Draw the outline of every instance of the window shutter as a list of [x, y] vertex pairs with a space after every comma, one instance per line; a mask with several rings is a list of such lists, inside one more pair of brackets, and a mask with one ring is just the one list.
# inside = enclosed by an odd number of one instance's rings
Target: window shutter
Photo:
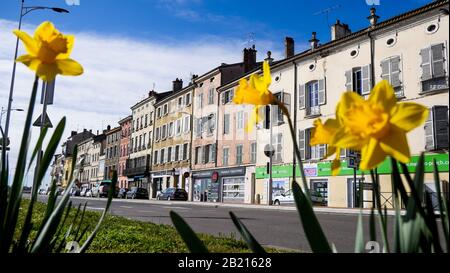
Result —
[[433, 123], [434, 130], [436, 149], [448, 149], [449, 147], [448, 130], [448, 111], [447, 106], [434, 106], [433, 109], [433, 115], [434, 125]]
[[300, 111], [301, 109], [305, 109], [306, 104], [305, 89], [305, 85], [300, 85], [299, 88], [299, 107]]
[[225, 114], [224, 117], [224, 134], [228, 134], [229, 132], [230, 114], [229, 116], [229, 114]]
[[396, 56], [392, 58], [391, 57], [390, 62], [391, 77], [390, 81], [391, 85], [395, 88], [395, 87], [399, 87], [401, 86], [400, 75], [401, 72], [400, 67], [400, 57], [398, 56]]
[[201, 163], [204, 164], [205, 164], [205, 153], [204, 155], [205, 150], [206, 150], [204, 146], [202, 146], [200, 147], [200, 151]]
[[230, 91], [229, 100], [229, 102], [232, 102], [234, 97], [234, 89]]
[[271, 111], [270, 109], [271, 113], [271, 121], [273, 121], [273, 126], [279, 125], [280, 121], [278, 117], [279, 107], [276, 105], [270, 105]]
[[300, 130], [299, 133], [299, 145], [300, 155], [302, 160], [305, 159], [305, 132], [304, 130]]
[[318, 86], [319, 88], [318, 93], [319, 105], [323, 105], [326, 104], [326, 83], [325, 79], [320, 79], [318, 82]]
[[320, 145], [319, 146], [319, 158], [321, 159], [325, 158], [327, 146], [326, 144], [322, 144]]
[[216, 144], [212, 144], [210, 147], [210, 162], [215, 162], [216, 152]]
[[175, 161], [176, 146], [173, 146], [171, 153], [171, 161]]
[[421, 69], [422, 67], [422, 81], [424, 81], [428, 80], [432, 78], [431, 65], [430, 48], [424, 48], [426, 49], [422, 49], [420, 53], [422, 60]]
[[370, 65], [367, 65], [362, 67], [362, 95], [366, 95], [370, 93], [371, 88], [370, 69]]
[[424, 130], [425, 128], [425, 150], [429, 151], [430, 150], [434, 150], [435, 145], [433, 133], [434, 130], [433, 125], [434, 125], [433, 118], [433, 109], [430, 109], [428, 120], [425, 123]]
[[289, 113], [290, 115], [291, 111], [291, 94], [286, 92], [283, 92], [283, 102]]
[[309, 145], [310, 139], [311, 129], [306, 129], [305, 132], [305, 159], [311, 159], [311, 148], [310, 143]]
[[444, 59], [444, 48], [443, 44], [437, 44], [439, 45], [435, 45], [431, 46], [432, 64], [432, 72], [433, 78], [436, 78], [445, 76]]
[[346, 157], [348, 153], [348, 150], [346, 149], [340, 149], [340, 157]]
[[382, 70], [381, 74], [381, 78], [384, 80], [390, 81], [390, 60], [388, 59], [382, 61], [380, 67], [381, 65], [381, 70]]
[[346, 85], [346, 90], [348, 91], [352, 91], [353, 89], [353, 84], [352, 77], [353, 75], [352, 70], [349, 70], [345, 72], [346, 82], [345, 87]]

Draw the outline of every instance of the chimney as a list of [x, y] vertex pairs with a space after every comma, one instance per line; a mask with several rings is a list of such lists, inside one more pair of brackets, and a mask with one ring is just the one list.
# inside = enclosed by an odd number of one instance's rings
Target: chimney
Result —
[[107, 127], [107, 131], [110, 131], [111, 130], [111, 126], [109, 124]]
[[341, 20], [337, 20], [335, 24], [331, 26], [331, 40], [333, 41], [344, 37], [350, 34], [351, 34], [351, 30], [349, 28], [348, 24], [343, 24], [339, 21]]
[[71, 131], [71, 137], [75, 136], [76, 134], [77, 136], [77, 131]]
[[321, 41], [317, 39], [316, 36], [316, 32], [312, 32], [312, 37], [309, 41], [311, 46], [311, 50], [315, 50], [318, 46], [318, 42]]
[[285, 59], [289, 58], [293, 56], [294, 56], [295, 52], [295, 46], [294, 39], [290, 37], [285, 37]]
[[99, 130], [97, 130], [97, 135], [96, 133], [97, 137], [99, 134]]
[[272, 58], [271, 57], [271, 51], [267, 51], [267, 58], [264, 60], [267, 61], [270, 65], [272, 63], [274, 59]]
[[243, 53], [244, 72], [247, 72], [251, 70], [255, 67], [256, 63], [256, 56], [257, 50], [255, 49], [255, 45], [254, 45], [250, 48], [244, 48]]
[[191, 78], [191, 83], [193, 84], [194, 83], [196, 78], [198, 78], [198, 75], [194, 74], [193, 74]]
[[183, 82], [182, 79], [179, 79], [177, 77], [175, 81], [173, 81], [173, 92], [175, 92], [181, 90], [183, 86]]
[[368, 20], [369, 18], [370, 25], [371, 27], [375, 27], [377, 23], [379, 18], [381, 18], [377, 15], [376, 14], [376, 9], [375, 7], [371, 7], [370, 12], [370, 16], [367, 17]]
[[91, 129], [89, 131], [92, 135], [92, 129]]

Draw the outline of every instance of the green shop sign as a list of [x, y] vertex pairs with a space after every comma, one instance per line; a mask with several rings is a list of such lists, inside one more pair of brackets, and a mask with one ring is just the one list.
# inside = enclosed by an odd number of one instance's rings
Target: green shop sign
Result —
[[[425, 172], [429, 173], [433, 173], [433, 159], [435, 159], [438, 167], [439, 172], [449, 172], [449, 154], [434, 154], [432, 155], [425, 155]], [[319, 162], [318, 165], [318, 176], [331, 176], [331, 162]], [[390, 174], [392, 171], [390, 159], [386, 157], [385, 161], [378, 166], [377, 171], [380, 174]], [[341, 161], [341, 169], [339, 175], [353, 175], [353, 169], [347, 167], [347, 161]], [[410, 172], [415, 172], [419, 156], [412, 156], [410, 163], [406, 164]], [[362, 172], [358, 170], [356, 174], [361, 174]]]
[[[431, 155], [425, 155], [425, 172], [429, 173], [433, 173], [433, 159], [435, 159], [438, 167], [439, 172], [449, 172], [449, 154], [433, 154]], [[326, 162], [320, 162], [316, 164], [305, 164], [305, 174], [307, 177], [326, 176], [332, 176], [331, 167], [331, 161]], [[273, 165], [273, 178], [285, 178], [292, 177], [293, 168], [292, 165]], [[377, 170], [379, 174], [390, 174], [392, 171], [390, 159], [386, 158], [384, 162], [378, 166]], [[353, 168], [349, 168], [346, 161], [341, 161], [341, 167], [339, 175], [344, 176], [348, 176], [353, 175]], [[260, 179], [269, 178], [266, 166], [256, 167], [256, 179]], [[411, 162], [407, 164], [408, 170], [411, 172], [415, 172], [419, 156], [412, 156]], [[296, 167], [296, 175], [300, 177], [300, 171], [298, 165]], [[362, 172], [358, 170], [356, 174], [361, 174]]]

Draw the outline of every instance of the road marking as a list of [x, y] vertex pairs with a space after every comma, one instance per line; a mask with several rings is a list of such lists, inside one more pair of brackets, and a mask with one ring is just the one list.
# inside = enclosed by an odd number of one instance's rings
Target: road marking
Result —
[[119, 206], [122, 208], [132, 209], [134, 207], [128, 206]]
[[90, 207], [86, 207], [87, 209], [94, 210], [104, 210], [104, 208]]

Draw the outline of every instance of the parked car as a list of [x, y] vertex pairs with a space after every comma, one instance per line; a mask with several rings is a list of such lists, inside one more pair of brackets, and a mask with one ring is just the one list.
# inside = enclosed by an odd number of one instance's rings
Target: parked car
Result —
[[126, 188], [120, 188], [119, 193], [118, 191], [118, 195], [117, 197], [122, 199], [126, 198], [126, 195], [129, 190]]
[[69, 195], [72, 196], [80, 196], [81, 191], [79, 187], [75, 186], [71, 188]]
[[126, 193], [126, 199], [148, 199], [149, 197], [148, 190], [144, 188], [133, 187], [127, 192]]
[[157, 196], [157, 200], [176, 200], [187, 201], [188, 197], [186, 190], [178, 188], [166, 188], [166, 189], [160, 192]]
[[80, 193], [81, 198], [82, 197], [86, 197], [86, 193], [91, 190], [87, 189], [89, 188], [83, 187]]
[[[273, 197], [273, 204], [275, 205], [290, 204], [294, 204], [295, 202], [292, 190], [289, 190], [279, 195]], [[320, 193], [314, 191], [310, 191], [311, 200], [314, 204], [318, 204], [322, 205], [326, 203], [326, 201], [325, 197], [321, 196]]]
[[39, 192], [37, 192], [41, 195], [47, 195], [47, 189], [39, 189]]
[[[107, 197], [109, 192], [110, 186], [112, 182], [111, 180], [105, 180], [101, 181], [99, 186], [98, 195], [100, 197]], [[119, 189], [116, 185], [116, 188], [114, 192], [114, 196], [112, 197], [117, 197]]]
[[91, 189], [91, 197], [99, 197], [99, 190], [100, 184], [95, 184]]
[[92, 197], [92, 191], [90, 188], [88, 191], [87, 189], [85, 196], [88, 197]]

